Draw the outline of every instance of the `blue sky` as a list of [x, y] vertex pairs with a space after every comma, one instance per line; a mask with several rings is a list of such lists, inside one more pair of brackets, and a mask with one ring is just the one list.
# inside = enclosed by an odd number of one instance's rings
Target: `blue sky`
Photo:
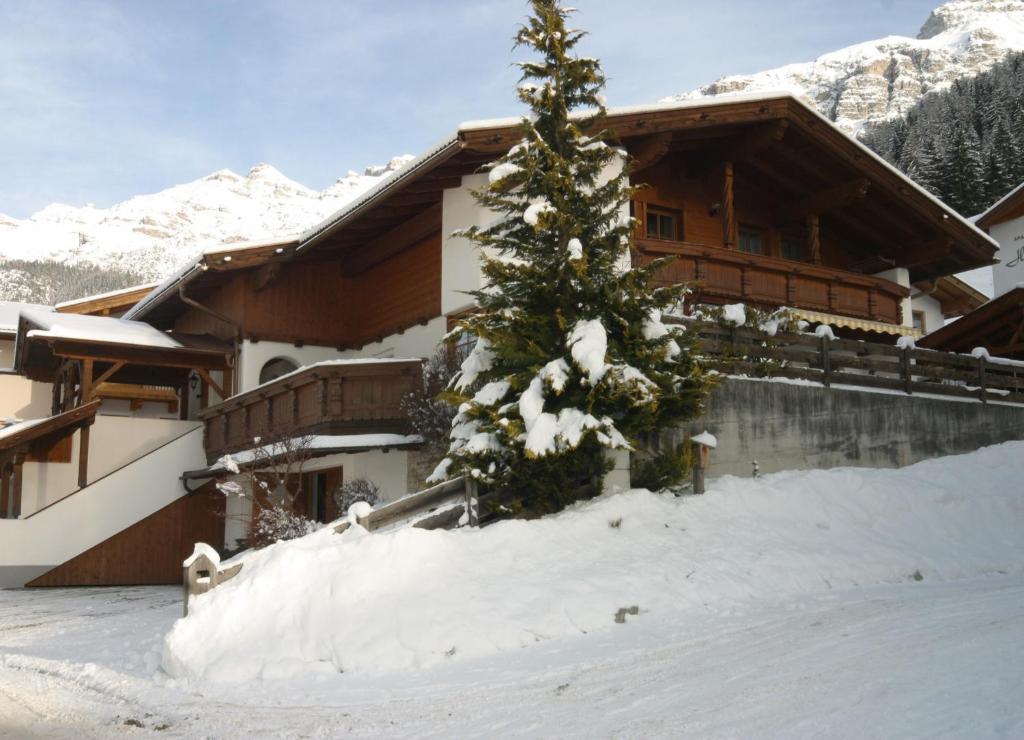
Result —
[[[511, 36], [528, 8], [523, 0], [37, 0], [0, 0], [0, 213], [22, 218], [51, 202], [105, 206], [138, 193], [153, 192], [227, 167], [243, 174], [263, 160], [310, 187], [324, 188], [349, 169], [360, 169], [402, 153], [417, 153], [446, 135], [461, 121], [521, 113], [512, 91], [517, 75], [511, 64], [525, 53], [511, 49]], [[847, 44], [891, 34], [914, 35], [938, 0], [575, 0], [577, 25], [592, 32], [580, 51], [601, 59], [608, 78], [609, 105], [640, 104], [698, 86], [725, 74], [744, 73], [812, 58]]]

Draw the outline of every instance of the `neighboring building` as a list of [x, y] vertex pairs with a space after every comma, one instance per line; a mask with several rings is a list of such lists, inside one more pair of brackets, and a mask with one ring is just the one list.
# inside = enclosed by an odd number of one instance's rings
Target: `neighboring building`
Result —
[[[17, 492], [13, 474], [4, 480], [8, 515], [17, 496], [21, 519], [0, 522], [0, 540], [9, 533], [38, 555], [0, 561], [0, 582], [46, 584], [174, 581], [192, 538], [230, 547], [246, 535], [251, 511], [213, 491], [213, 479], [227, 474], [220, 457], [229, 452], [244, 466], [269, 439], [313, 437], [312, 459], [304, 466], [307, 513], [324, 519], [334, 515], [328, 493], [338, 482], [362, 476], [376, 481], [389, 499], [418, 486], [425, 461], [399, 402], [419, 381], [421, 359], [432, 355], [455, 320], [474, 307], [468, 292], [483, 286], [476, 249], [456, 230], [490, 222], [494, 216], [477, 206], [471, 192], [488, 182], [481, 168], [519, 141], [518, 119], [465, 124], [451, 137], [307, 233], [292, 239], [212, 248], [149, 293], [119, 319], [90, 316], [63, 321], [30, 309], [22, 313], [17, 332], [16, 370], [47, 392], [46, 440], [32, 439], [29, 427], [0, 432], [0, 456], [20, 456]], [[948, 275], [992, 262], [996, 246], [989, 238], [798, 100], [787, 95], [765, 95], [611, 111], [606, 122], [634, 162], [632, 181], [643, 186], [630, 208], [637, 224], [635, 263], [675, 255], [660, 279], [695, 283], [694, 302], [789, 306], [809, 322], [824, 322], [859, 337], [913, 336], [982, 300]], [[84, 520], [89, 533], [63, 536]], [[145, 437], [142, 421], [160, 429]], [[107, 300], [84, 301], [91, 311]]]
[[976, 225], [987, 232], [999, 245], [997, 256], [999, 263], [993, 266], [994, 299], [1018, 287], [1024, 286], [1024, 182], [975, 219]]
[[991, 300], [969, 312], [958, 320], [931, 333], [921, 342], [921, 346], [953, 352], [969, 353], [980, 347], [993, 356], [1024, 361], [1024, 184], [1021, 184], [976, 218], [976, 225], [987, 232], [999, 245], [997, 255], [999, 262], [992, 267], [994, 295]]

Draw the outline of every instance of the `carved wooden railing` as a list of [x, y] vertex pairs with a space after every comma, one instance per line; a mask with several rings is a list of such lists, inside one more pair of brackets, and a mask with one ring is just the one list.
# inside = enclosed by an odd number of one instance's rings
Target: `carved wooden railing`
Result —
[[254, 437], [272, 440], [309, 435], [383, 433], [404, 433], [408, 431], [408, 419], [401, 406], [402, 397], [415, 389], [421, 378], [421, 362], [417, 360], [382, 360], [359, 362], [320, 363], [295, 372], [201, 411], [198, 415], [205, 425], [204, 443], [209, 461], [227, 453], [253, 446]]
[[908, 289], [882, 278], [804, 262], [752, 254], [733, 249], [654, 239], [636, 239], [639, 264], [647, 264], [659, 257], [675, 255], [676, 259], [659, 272], [658, 279], [662, 284], [694, 283], [698, 301], [707, 298], [774, 306], [787, 306], [897, 324], [902, 322], [901, 301], [909, 295]]

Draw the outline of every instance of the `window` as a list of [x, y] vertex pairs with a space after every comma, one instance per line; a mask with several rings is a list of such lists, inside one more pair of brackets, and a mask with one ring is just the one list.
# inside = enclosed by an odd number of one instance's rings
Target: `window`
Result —
[[912, 311], [912, 320], [914, 329], [923, 333], [927, 332], [925, 315], [924, 311], [916, 311]]
[[259, 380], [259, 384], [263, 384], [269, 382], [298, 369], [298, 365], [290, 359], [284, 358], [275, 358], [265, 363], [260, 372]]
[[681, 231], [680, 226], [681, 220], [679, 212], [648, 205], [646, 212], [646, 234], [648, 238], [652, 238], [677, 241], [681, 240]]
[[804, 239], [800, 237], [791, 235], [784, 235], [782, 242], [782, 257], [789, 260], [804, 261], [806, 258], [806, 243]]
[[739, 230], [739, 249], [744, 252], [752, 254], [764, 254], [764, 249], [762, 232], [757, 229], [742, 226]]

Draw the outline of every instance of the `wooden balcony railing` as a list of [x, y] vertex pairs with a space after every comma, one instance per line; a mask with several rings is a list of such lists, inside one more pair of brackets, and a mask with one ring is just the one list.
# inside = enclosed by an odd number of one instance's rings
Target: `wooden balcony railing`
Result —
[[773, 306], [786, 306], [898, 324], [902, 323], [901, 301], [909, 295], [909, 290], [886, 279], [814, 264], [746, 253], [733, 249], [654, 239], [636, 239], [639, 262], [644, 265], [664, 255], [675, 255], [676, 259], [659, 274], [659, 283], [696, 283], [697, 299], [708, 298]]
[[401, 406], [401, 400], [421, 382], [421, 363], [417, 360], [366, 360], [317, 363], [201, 411], [198, 415], [205, 425], [204, 444], [210, 462], [224, 454], [252, 447], [254, 438], [259, 437], [266, 442], [309, 435], [328, 435], [390, 433], [408, 434], [409, 422]]

